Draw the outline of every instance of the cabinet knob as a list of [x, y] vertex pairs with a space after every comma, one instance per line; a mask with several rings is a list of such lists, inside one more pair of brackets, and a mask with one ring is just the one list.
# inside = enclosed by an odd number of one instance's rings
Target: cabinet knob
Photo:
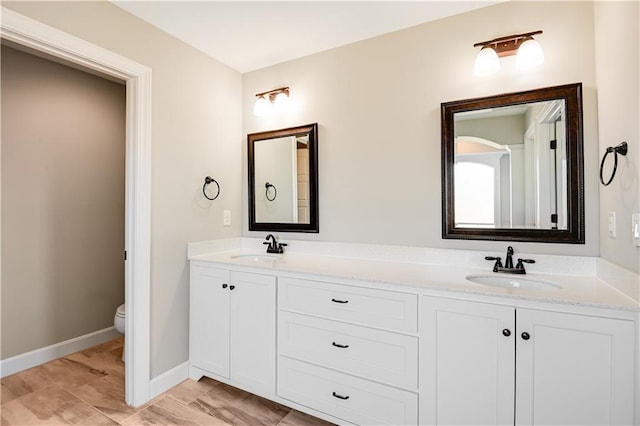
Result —
[[228, 287], [228, 284], [224, 283], [223, 285], [222, 283], [222, 288], [225, 289]]
[[503, 328], [502, 333], [505, 337], [509, 337], [511, 334], [510, 330], [508, 329], [504, 329]]
[[339, 399], [346, 400], [350, 398], [348, 395], [344, 396], [344, 395], [337, 394], [336, 392], [332, 392], [332, 395], [337, 398]]
[[234, 290], [235, 289], [235, 285], [230, 285], [229, 288], [230, 290]]
[[529, 340], [530, 338], [530, 334], [527, 332], [523, 332], [521, 335], [522, 339], [525, 340]]

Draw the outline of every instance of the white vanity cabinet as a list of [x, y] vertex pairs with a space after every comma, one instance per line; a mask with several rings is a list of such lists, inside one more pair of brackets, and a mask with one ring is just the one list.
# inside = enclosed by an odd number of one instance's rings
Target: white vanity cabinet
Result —
[[265, 395], [275, 395], [276, 341], [276, 276], [234, 271], [211, 266], [205, 263], [193, 262], [191, 266], [190, 289], [190, 361], [192, 368], [191, 377], [197, 380], [205, 373], [215, 378], [219, 377], [230, 383], [249, 391]]
[[635, 321], [601, 316], [542, 310], [427, 296], [422, 296], [420, 323], [420, 424], [511, 424], [522, 425], [545, 424], [632, 424], [634, 407], [634, 365]]
[[278, 321], [278, 396], [355, 424], [384, 424], [409, 425], [417, 423], [418, 407], [417, 383], [418, 373], [417, 305], [418, 294], [392, 291], [279, 276], [278, 289], [279, 316]]

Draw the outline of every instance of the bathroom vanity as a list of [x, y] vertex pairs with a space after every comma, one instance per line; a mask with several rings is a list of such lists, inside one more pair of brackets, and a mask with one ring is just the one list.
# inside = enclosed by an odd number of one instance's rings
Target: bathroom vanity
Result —
[[[633, 424], [638, 421], [637, 384], [638, 303], [594, 276], [531, 273], [527, 277], [553, 282], [557, 288], [500, 288], [469, 282], [466, 275], [492, 272], [471, 262], [468, 267], [452, 268], [446, 265], [295, 253], [271, 256], [241, 249], [191, 254], [191, 297], [190, 376], [195, 380], [207, 376], [336, 423], [371, 424]], [[457, 251], [444, 250], [443, 259]]]

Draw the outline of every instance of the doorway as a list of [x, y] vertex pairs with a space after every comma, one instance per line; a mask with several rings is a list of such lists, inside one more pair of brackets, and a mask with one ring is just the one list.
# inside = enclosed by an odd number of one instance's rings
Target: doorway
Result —
[[125, 371], [126, 383], [126, 403], [138, 407], [149, 400], [150, 341], [150, 204], [151, 158], [150, 154], [151, 134], [151, 70], [147, 67], [88, 42], [2, 7], [1, 12], [0, 37], [4, 40], [67, 62], [126, 82], [125, 215], [125, 248], [127, 255], [125, 266], [126, 333], [128, 346]]

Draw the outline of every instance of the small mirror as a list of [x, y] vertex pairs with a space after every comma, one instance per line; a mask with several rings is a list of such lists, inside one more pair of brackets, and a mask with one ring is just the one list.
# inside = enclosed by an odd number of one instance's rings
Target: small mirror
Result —
[[317, 136], [317, 123], [279, 130], [248, 134], [248, 162], [249, 230], [264, 231], [319, 232], [318, 219]]
[[569, 243], [584, 243], [584, 216], [581, 83], [524, 92], [452, 102], [442, 104], [443, 216], [443, 238], [478, 239]]

